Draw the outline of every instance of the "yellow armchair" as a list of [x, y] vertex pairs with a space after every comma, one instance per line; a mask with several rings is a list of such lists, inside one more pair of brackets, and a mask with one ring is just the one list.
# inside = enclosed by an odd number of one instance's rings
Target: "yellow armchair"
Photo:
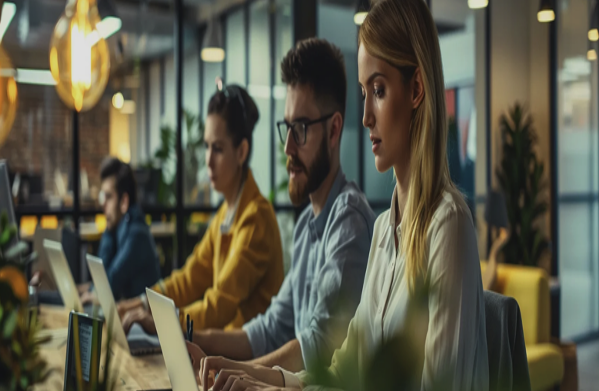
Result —
[[[564, 360], [560, 348], [550, 342], [550, 297], [548, 279], [546, 274], [542, 269], [538, 268], [504, 264], [498, 264], [497, 277], [493, 290], [506, 296], [513, 297], [517, 301], [521, 311], [522, 323], [527, 353], [532, 391], [548, 390], [562, 381], [564, 374]], [[484, 274], [487, 264], [481, 261], [481, 269]]]

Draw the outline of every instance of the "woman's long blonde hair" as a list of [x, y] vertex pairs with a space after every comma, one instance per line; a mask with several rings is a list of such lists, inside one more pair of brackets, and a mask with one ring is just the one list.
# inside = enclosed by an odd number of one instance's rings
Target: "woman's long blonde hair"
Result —
[[374, 4], [360, 29], [359, 36], [359, 44], [364, 46], [369, 54], [385, 61], [397, 68], [404, 74], [410, 74], [410, 70], [420, 68], [424, 89], [424, 97], [422, 103], [413, 113], [410, 128], [410, 171], [408, 200], [402, 217], [401, 249], [406, 256], [406, 275], [411, 291], [427, 277], [427, 234], [433, 215], [445, 189], [453, 186], [450, 178], [446, 152], [447, 130], [444, 81], [441, 56], [437, 32], [431, 13], [423, 0], [380, 0]]

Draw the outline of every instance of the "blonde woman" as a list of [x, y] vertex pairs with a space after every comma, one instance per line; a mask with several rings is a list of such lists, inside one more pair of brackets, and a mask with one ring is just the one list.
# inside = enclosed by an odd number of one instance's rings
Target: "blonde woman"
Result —
[[[383, 0], [375, 3], [360, 30], [358, 59], [359, 79], [364, 99], [364, 124], [369, 130], [376, 167], [379, 172], [394, 169], [396, 185], [390, 209], [381, 215], [376, 222], [361, 301], [349, 328], [348, 335], [341, 349], [335, 352], [329, 371], [332, 378], [341, 381], [358, 373], [364, 383], [363, 375], [375, 350], [404, 327], [408, 303], [416, 288], [426, 281], [430, 284], [427, 299], [427, 314], [422, 334], [423, 358], [421, 389], [427, 390], [443, 379], [443, 390], [488, 390], [488, 368], [483, 291], [475, 231], [470, 211], [450, 179], [446, 154], [447, 125], [446, 120], [442, 63], [437, 33], [432, 17], [423, 0]], [[280, 368], [272, 369], [239, 363], [212, 357], [203, 360], [200, 374], [203, 384], [208, 384], [210, 374], [219, 373], [214, 390], [302, 388], [311, 383], [306, 373], [293, 374]], [[361, 384], [362, 389], [368, 389], [368, 384]]]

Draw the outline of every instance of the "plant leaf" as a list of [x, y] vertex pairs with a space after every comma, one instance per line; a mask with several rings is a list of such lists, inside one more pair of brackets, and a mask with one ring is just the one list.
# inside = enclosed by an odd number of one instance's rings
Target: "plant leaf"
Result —
[[549, 207], [545, 200], [546, 182], [543, 181], [544, 167], [543, 163], [538, 160], [534, 149], [537, 142], [537, 138], [532, 117], [529, 113], [526, 106], [517, 102], [500, 117], [499, 126], [503, 143], [502, 150], [503, 154], [501, 163], [495, 173], [499, 183], [505, 195], [507, 213], [512, 232], [511, 236], [502, 252], [506, 262], [533, 265], [537, 264], [547, 242], [541, 232], [536, 228], [537, 220], [543, 217]]
[[25, 242], [21, 241], [6, 251], [4, 255], [6, 259], [11, 260], [12, 260], [17, 257], [28, 251], [29, 249], [28, 245]]
[[7, 315], [6, 320], [4, 323], [4, 327], [3, 334], [4, 339], [9, 339], [12, 335], [16, 327], [17, 323], [17, 313], [16, 311], [12, 311]]
[[4, 230], [0, 236], [0, 246], [2, 247], [6, 245], [8, 243], [12, 236], [10, 230]]

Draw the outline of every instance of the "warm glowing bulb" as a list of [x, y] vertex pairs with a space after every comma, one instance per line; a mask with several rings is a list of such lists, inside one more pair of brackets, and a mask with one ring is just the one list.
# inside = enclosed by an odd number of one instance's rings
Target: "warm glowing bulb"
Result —
[[56, 24], [51, 40], [50, 55], [50, 67], [52, 75], [56, 83], [56, 88], [60, 97], [67, 106], [78, 111], [85, 111], [93, 107], [101, 97], [108, 81], [110, 66], [110, 60], [108, 48], [104, 38], [105, 32], [98, 32], [98, 25], [100, 20], [95, 0], [69, 0], [64, 13]]
[[542, 10], [537, 13], [537, 17], [539, 22], [545, 23], [547, 22], [551, 22], [555, 20], [555, 14], [553, 10], [549, 9], [550, 10]]
[[587, 58], [589, 61], [593, 61], [597, 60], [597, 54], [596, 50], [592, 48], [593, 49], [589, 49], [587, 53]]
[[17, 88], [17, 84], [15, 78], [15, 72], [9, 58], [0, 46], [0, 146], [3, 144], [11, 130], [15, 117], [16, 113], [18, 93]]
[[368, 14], [368, 12], [356, 12], [354, 16], [354, 23], [357, 25], [362, 25], [365, 19]]
[[468, 4], [469, 8], [473, 9], [477, 9], [484, 8], [488, 6], [488, 0], [468, 0]]
[[204, 62], [223, 62], [225, 58], [225, 51], [221, 48], [211, 47], [207, 47], [202, 49], [201, 53], [201, 57]]
[[124, 104], [124, 98], [121, 92], [117, 92], [113, 97], [112, 99], [112, 103], [115, 109], [116, 108], [118, 110], [122, 109]]
[[588, 38], [589, 40], [594, 42], [599, 41], [599, 30], [596, 28], [592, 29], [591, 28], [588, 32]]

